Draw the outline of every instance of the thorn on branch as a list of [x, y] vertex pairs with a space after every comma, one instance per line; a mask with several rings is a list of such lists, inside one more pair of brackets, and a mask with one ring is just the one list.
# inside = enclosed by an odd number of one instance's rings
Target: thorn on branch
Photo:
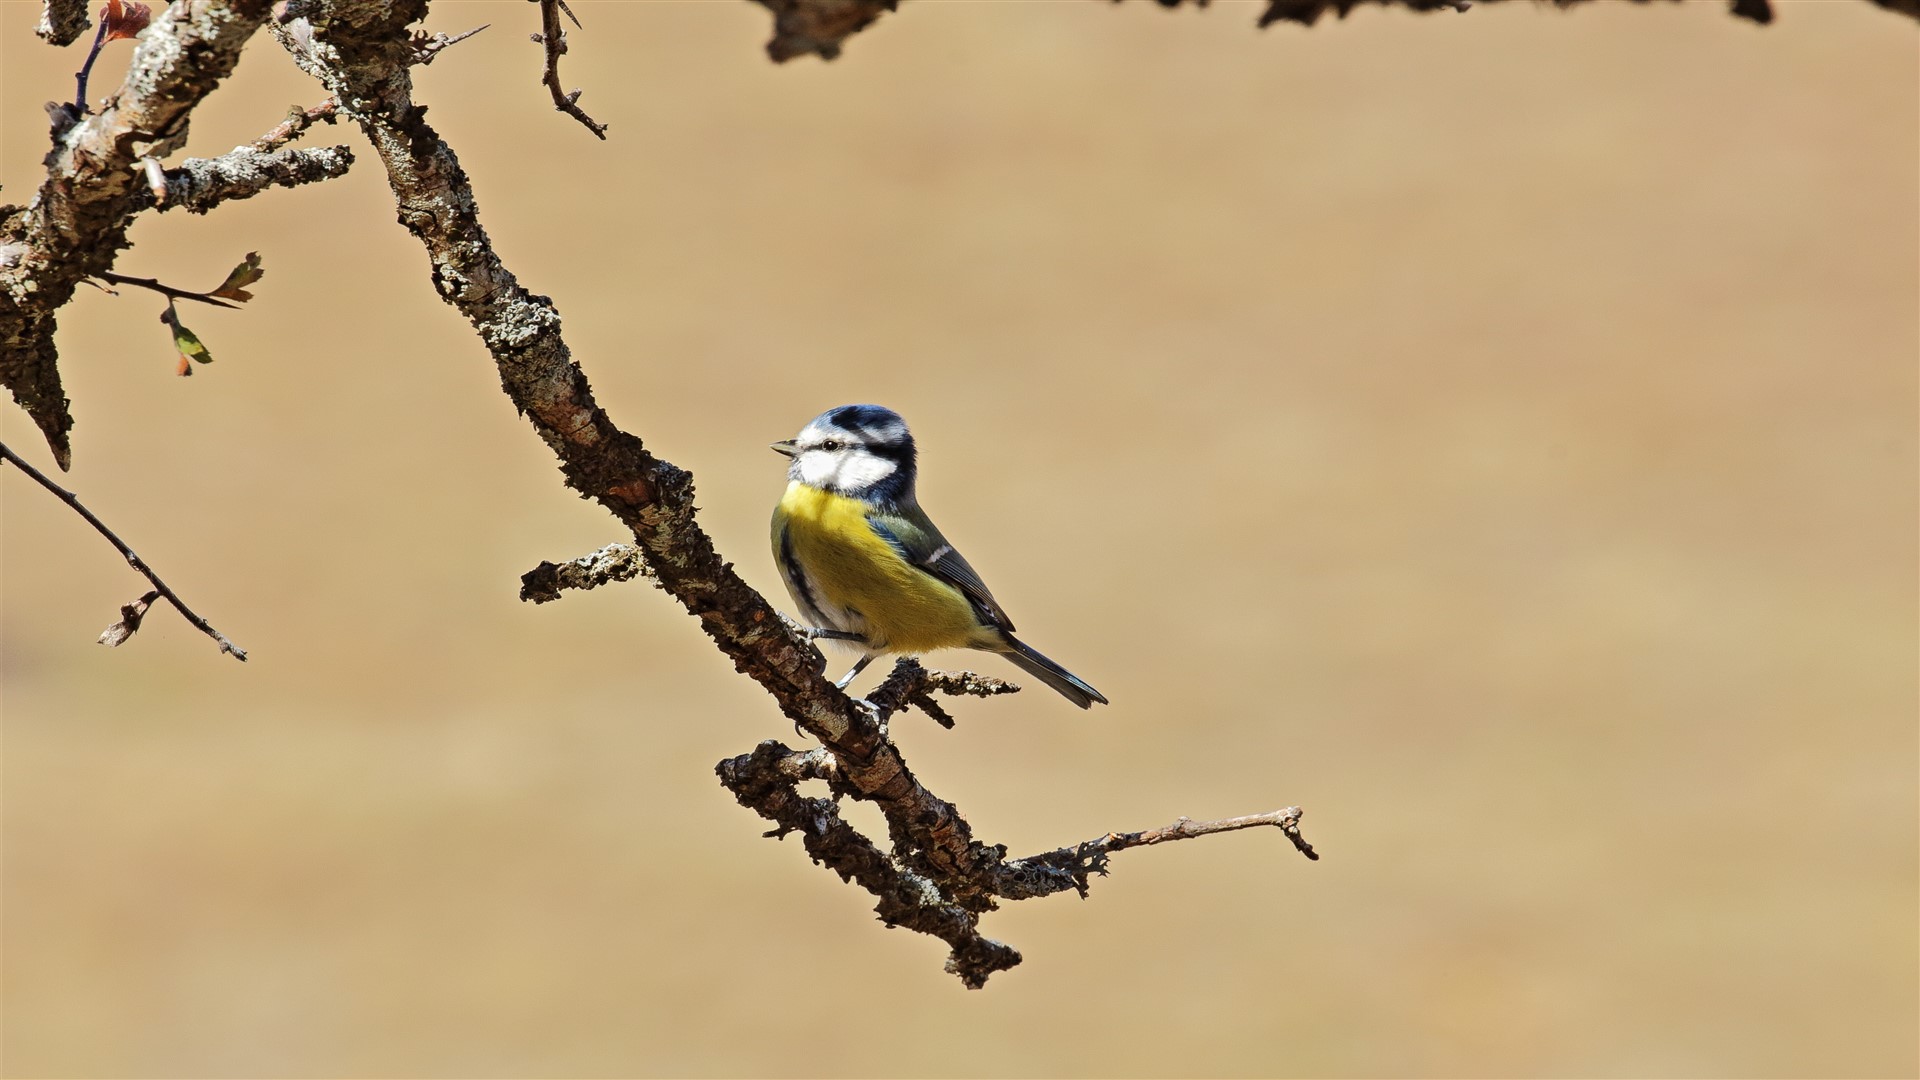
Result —
[[542, 82], [549, 90], [556, 109], [573, 117], [600, 139], [605, 140], [608, 127], [595, 121], [577, 105], [583, 91], [576, 89], [569, 93], [563, 92], [558, 73], [559, 58], [568, 51], [566, 34], [560, 23], [560, 15], [563, 10], [578, 28], [580, 22], [562, 0], [537, 0], [540, 6], [542, 21], [542, 32], [532, 35], [533, 42], [544, 45], [545, 67]]
[[765, 48], [772, 60], [782, 63], [799, 56], [815, 54], [827, 61], [838, 57], [845, 39], [865, 28], [884, 13], [897, 10], [897, 0], [835, 0], [825, 3], [814, 0], [756, 0], [774, 14], [774, 35]]
[[412, 52], [409, 64], [423, 66], [430, 64], [439, 53], [450, 47], [474, 36], [488, 28], [491, 24], [482, 25], [454, 35], [442, 33], [428, 34], [419, 31], [411, 37], [408, 44]]

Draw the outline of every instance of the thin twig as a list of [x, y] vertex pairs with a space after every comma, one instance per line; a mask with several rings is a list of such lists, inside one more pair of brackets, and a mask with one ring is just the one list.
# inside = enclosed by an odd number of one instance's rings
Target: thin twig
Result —
[[303, 109], [298, 106], [292, 106], [287, 119], [267, 132], [252, 144], [252, 148], [263, 153], [275, 151], [297, 138], [316, 122], [335, 123], [337, 119], [337, 101], [330, 97], [310, 109]]
[[[559, 57], [567, 51], [566, 34], [560, 24], [560, 11], [566, 7], [560, 0], [539, 0], [542, 18], [542, 33], [535, 38], [545, 48], [545, 68], [543, 82], [550, 91], [556, 109], [572, 116], [602, 140], [606, 139], [607, 126], [596, 122], [576, 104], [583, 91], [563, 92], [558, 73]], [[568, 8], [565, 13], [579, 27], [579, 21]]]
[[1011, 900], [1029, 899], [1073, 889], [1084, 899], [1089, 893], [1091, 876], [1106, 875], [1109, 857], [1116, 851], [1237, 830], [1267, 826], [1279, 827], [1299, 852], [1315, 862], [1319, 856], [1300, 833], [1299, 822], [1303, 812], [1296, 806], [1273, 812], [1211, 821], [1196, 821], [1183, 817], [1169, 826], [1137, 832], [1113, 833], [1092, 841], [1002, 863], [992, 871], [992, 890], [995, 896]]
[[131, 285], [149, 289], [175, 300], [180, 299], [193, 300], [219, 307], [232, 309], [239, 306], [216, 297], [206, 294], [177, 289], [150, 278], [136, 278], [108, 271], [94, 275], [112, 284]]
[[468, 30], [452, 35], [437, 33], [430, 35], [423, 32], [415, 34], [408, 42], [412, 51], [410, 63], [422, 66], [429, 65], [441, 51], [470, 38], [487, 29], [491, 24], [483, 24]]
[[103, 18], [97, 27], [94, 39], [81, 68], [76, 74], [76, 93], [74, 104], [79, 114], [84, 115], [89, 111], [86, 101], [86, 90], [91, 70], [104, 45], [108, 28], [107, 19]]
[[935, 691], [952, 696], [986, 697], [1020, 692], [1020, 686], [1005, 680], [968, 671], [954, 672], [927, 669], [913, 657], [899, 659], [886, 679], [867, 695], [866, 701], [878, 709], [882, 720], [907, 707], [919, 708], [943, 728], [952, 729], [956, 720], [931, 696]]
[[1112, 833], [1095, 844], [1110, 852], [1224, 832], [1267, 826], [1280, 827], [1299, 851], [1309, 859], [1318, 861], [1319, 856], [1300, 834], [1298, 823], [1303, 811], [1298, 807], [1289, 807], [1274, 812], [1208, 821], [1197, 821], [1184, 817], [1172, 824], [1155, 829], [1128, 833]]
[[[188, 607], [128, 545], [81, 503], [74, 494], [61, 487], [11, 450], [4, 443], [0, 443], [0, 458], [10, 462], [70, 506], [112, 544], [135, 570], [144, 576], [165, 599], [189, 622], [216, 642], [221, 652], [229, 654], [244, 662], [248, 654]], [[140, 607], [143, 613], [146, 603], [152, 602], [149, 597]]]

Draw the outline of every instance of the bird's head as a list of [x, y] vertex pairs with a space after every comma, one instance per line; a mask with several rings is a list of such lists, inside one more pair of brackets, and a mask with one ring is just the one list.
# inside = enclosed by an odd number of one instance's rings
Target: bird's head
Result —
[[788, 478], [835, 493], [857, 498], [895, 500], [912, 496], [915, 467], [915, 444], [903, 419], [892, 410], [869, 403], [835, 407], [812, 420], [793, 440], [774, 443], [771, 448], [793, 459]]

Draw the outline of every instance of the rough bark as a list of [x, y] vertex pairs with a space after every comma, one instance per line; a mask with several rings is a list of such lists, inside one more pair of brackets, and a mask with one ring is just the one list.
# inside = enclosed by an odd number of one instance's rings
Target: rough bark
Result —
[[156, 17], [136, 48], [122, 86], [95, 115], [81, 117], [69, 106], [53, 107], [53, 147], [46, 159], [46, 178], [30, 206], [0, 208], [0, 381], [40, 428], [62, 469], [69, 467], [71, 419], [57, 364], [56, 315], [82, 279], [110, 269], [119, 252], [128, 246], [127, 228], [142, 199], [151, 199], [141, 158], [163, 156], [183, 143], [191, 110], [233, 70], [242, 48], [268, 14], [270, 0], [235, 0], [231, 4], [197, 0], [170, 5]]
[[88, 17], [86, 0], [45, 0], [42, 17], [36, 28], [36, 34], [51, 45], [65, 46], [71, 43], [93, 25]]
[[[360, 125], [386, 169], [401, 224], [423, 244], [435, 290], [471, 322], [495, 363], [504, 390], [556, 456], [568, 485], [606, 508], [631, 531], [653, 579], [691, 613], [738, 670], [761, 684], [798, 728], [820, 741], [830, 760], [834, 790], [878, 804], [889, 824], [891, 852], [882, 852], [816, 800], [805, 799], [785, 780], [793, 752], [775, 744], [720, 765], [720, 775], [737, 797], [787, 831], [801, 831], [815, 856], [881, 898], [881, 913], [889, 922], [937, 935], [953, 947], [949, 966], [972, 987], [1019, 960], [1018, 952], [978, 935], [977, 921], [1007, 886], [1003, 849], [979, 843], [956, 808], [920, 784], [887, 734], [888, 702], [856, 702], [822, 678], [823, 659], [811, 644], [721, 558], [696, 520], [692, 478], [618, 427], [594, 399], [590, 384], [562, 337], [560, 316], [550, 300], [524, 288], [497, 256], [480, 221], [473, 190], [456, 156], [412, 99], [405, 28], [426, 13], [424, 0], [389, 5], [356, 0], [292, 4], [276, 34], [302, 67], [327, 85], [344, 116]], [[900, 689], [903, 701], [927, 695], [925, 679]], [[556, 585], [537, 571], [534, 592]], [[1021, 895], [1039, 895], [1026, 875], [1022, 875]]]

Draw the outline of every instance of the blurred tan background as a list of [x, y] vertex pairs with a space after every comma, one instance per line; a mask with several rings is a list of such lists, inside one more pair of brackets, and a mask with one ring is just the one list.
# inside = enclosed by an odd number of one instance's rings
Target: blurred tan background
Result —
[[[520, 572], [621, 538], [611, 517], [569, 495], [466, 324], [438, 301], [357, 131], [317, 130], [362, 152], [345, 180], [139, 225], [120, 271], [206, 288], [256, 248], [269, 272], [244, 312], [184, 311], [218, 362], [179, 380], [152, 296], [80, 293], [60, 336], [76, 416], [74, 489], [254, 659], [239, 666], [164, 609], [117, 652], [92, 639], [143, 586], [75, 516], [4, 471], [4, 1070], [11, 1075], [1912, 1075], [1916, 1074], [1916, 356], [1920, 354], [1920, 67], [1913, 24], [1858, 2], [1788, 2], [1765, 31], [1711, 3], [1557, 11], [1502, 4], [1451, 17], [1364, 10], [1345, 22], [1255, 32], [1256, 4], [914, 3], [852, 41], [840, 62], [767, 63], [767, 16], [746, 2], [584, 3], [562, 77], [613, 136], [603, 145], [545, 102], [528, 3], [436, 3], [431, 29], [493, 28], [419, 72], [419, 96], [471, 171], [498, 249], [528, 285], [557, 299], [572, 344], [616, 418], [698, 477], [705, 524], [746, 576], [787, 606], [764, 546], [784, 463], [764, 448], [831, 404], [874, 400], [902, 410], [922, 439], [924, 498], [1038, 644], [1115, 701], [1087, 716], [1042, 691], [959, 707], [959, 730], [898, 724], [912, 764], [990, 839], [1027, 853], [1118, 830], [1302, 804], [1319, 864], [1256, 832], [1125, 854], [1091, 896], [1016, 904], [986, 924], [1028, 959], [975, 994], [941, 971], [942, 945], [876, 924], [869, 899], [775, 841], [715, 784], [712, 763], [792, 730], [669, 600], [639, 584], [532, 607], [514, 598]], [[0, 6], [4, 199], [28, 198], [45, 142], [40, 102], [67, 93], [80, 55], [33, 39], [34, 3]], [[195, 123], [192, 154], [220, 153], [322, 95], [263, 38]], [[45, 461], [32, 426], [6, 405], [4, 439]], [[95, 76], [103, 95], [126, 65], [119, 43]]]

